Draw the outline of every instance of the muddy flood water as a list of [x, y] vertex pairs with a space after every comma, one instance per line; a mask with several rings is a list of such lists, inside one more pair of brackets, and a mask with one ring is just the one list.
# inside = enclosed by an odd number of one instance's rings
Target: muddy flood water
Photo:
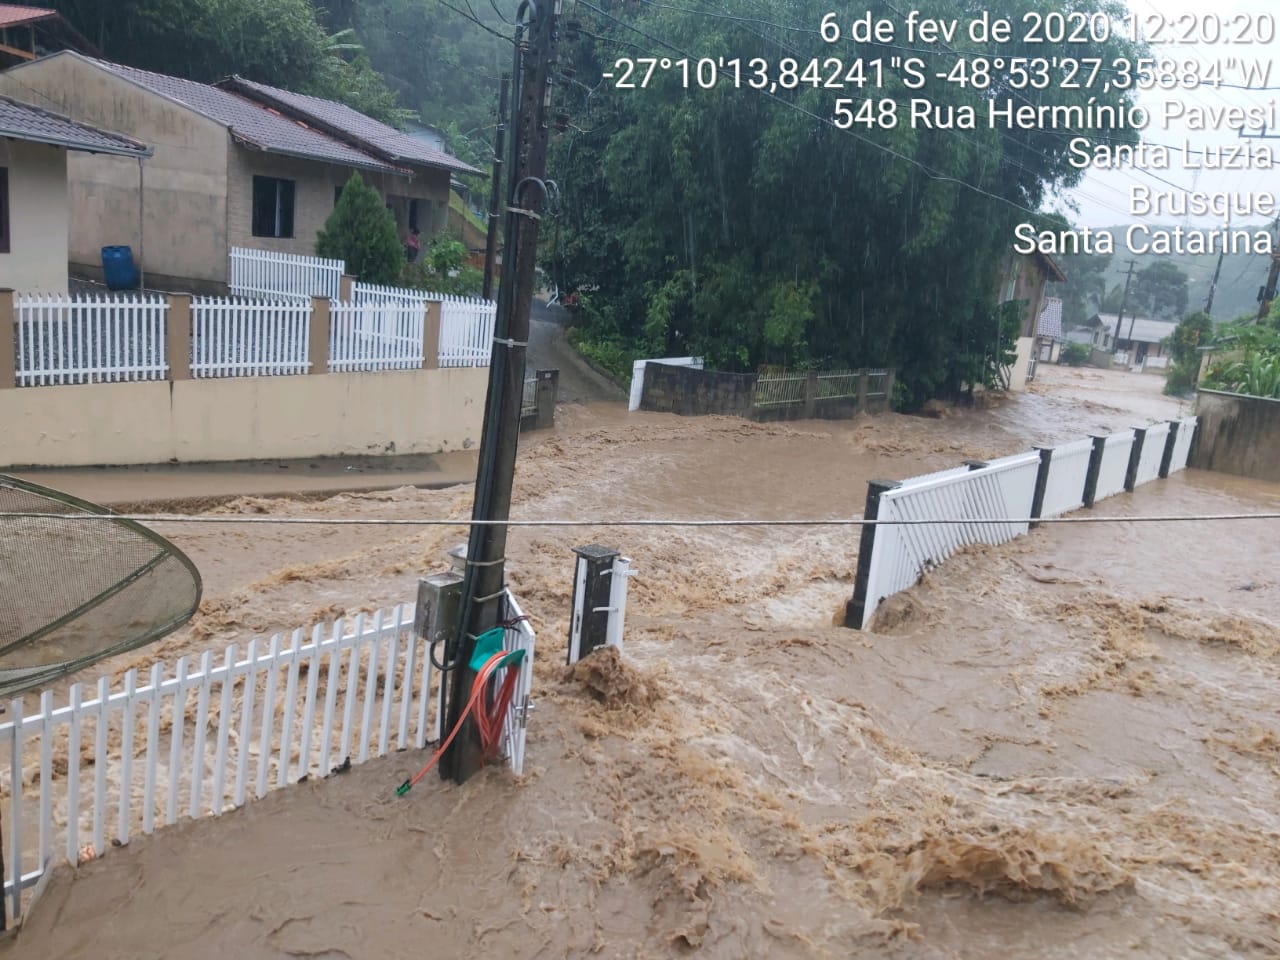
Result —
[[[218, 818], [183, 822], [55, 876], [17, 937], [0, 942], [2, 958], [795, 957], [1277, 957], [1280, 943], [1280, 523], [1047, 524], [1006, 546], [968, 550], [886, 604], [867, 633], [837, 626], [853, 585], [858, 528], [516, 528], [509, 538], [508, 580], [540, 634], [525, 777], [490, 767], [461, 788], [430, 778], [399, 800], [394, 788], [426, 760], [422, 751], [400, 752], [327, 779], [291, 786]], [[755, 424], [733, 419], [627, 414], [620, 405], [563, 405], [555, 431], [523, 438], [512, 516], [523, 518], [858, 517], [869, 479], [898, 478], [1187, 412], [1161, 395], [1156, 377], [1043, 367], [1032, 391], [994, 406], [933, 420], [891, 415], [845, 423]], [[201, 613], [178, 635], [95, 669], [86, 679], [351, 612], [412, 600], [417, 577], [444, 568], [443, 551], [464, 539], [465, 528], [223, 526], [169, 522], [156, 528], [189, 553], [206, 579]], [[634, 563], [624, 656], [600, 655], [566, 673], [564, 659], [575, 544], [618, 546]], [[1280, 486], [1190, 470], [1099, 504], [1095, 516], [1280, 511]], [[325, 499], [242, 497], [209, 508], [215, 514], [364, 517], [469, 516], [470, 489], [345, 492]]]

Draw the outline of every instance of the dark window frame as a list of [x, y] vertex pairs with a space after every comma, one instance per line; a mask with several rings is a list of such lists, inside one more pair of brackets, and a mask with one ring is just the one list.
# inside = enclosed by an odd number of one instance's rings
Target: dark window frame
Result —
[[0, 167], [0, 254], [7, 254], [11, 252], [10, 206], [9, 179], [9, 171], [7, 167]]
[[259, 175], [254, 175], [252, 182], [252, 236], [279, 239], [294, 239], [295, 233], [296, 181], [292, 179]]

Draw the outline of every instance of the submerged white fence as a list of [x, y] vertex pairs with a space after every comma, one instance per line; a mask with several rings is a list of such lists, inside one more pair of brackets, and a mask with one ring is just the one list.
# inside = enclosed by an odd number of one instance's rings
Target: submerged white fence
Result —
[[17, 386], [37, 386], [163, 379], [168, 373], [166, 327], [168, 304], [164, 297], [152, 295], [71, 296], [48, 294], [15, 296], [15, 369]]
[[207, 297], [199, 297], [191, 301], [191, 373], [193, 377], [259, 376], [302, 374], [309, 371], [309, 343], [312, 308], [310, 301], [270, 301]]
[[[877, 526], [874, 540], [875, 558], [866, 587], [867, 596], [886, 597], [914, 585], [923, 572], [939, 565], [961, 547], [975, 543], [1001, 543], [1027, 531], [1040, 455], [1031, 452], [962, 473], [901, 486], [880, 494], [877, 521], [882, 524], [898, 520], [918, 521], [941, 517], [971, 520], [1018, 518], [1018, 523], [997, 524], [993, 523], [899, 524]], [[864, 625], [874, 611], [874, 604], [864, 619]]]
[[340, 296], [341, 279], [345, 271], [345, 262], [341, 260], [233, 247], [230, 249], [229, 290], [235, 296], [305, 299], [315, 296], [337, 300]]
[[882, 600], [916, 584], [921, 576], [967, 544], [1004, 542], [1025, 533], [1036, 520], [1058, 516], [1186, 468], [1197, 420], [1194, 416], [1106, 436], [1099, 436], [980, 464], [948, 469], [893, 484], [872, 484], [868, 492], [866, 518], [877, 522], [863, 527], [855, 591], [846, 615], [847, 624], [865, 630]]
[[441, 315], [439, 345], [439, 367], [473, 367], [488, 366], [492, 352], [496, 313], [496, 302], [481, 299], [440, 295]]
[[[145, 676], [131, 669], [118, 684], [104, 676], [95, 686], [72, 685], [62, 705], [46, 690], [35, 713], [26, 714], [23, 699], [12, 700], [0, 729], [0, 796], [3, 800], [5, 891], [11, 920], [22, 915], [24, 893], [59, 859], [76, 862], [184, 817], [214, 816], [304, 778], [320, 777], [392, 750], [419, 749], [441, 738], [440, 677], [431, 662], [429, 646], [415, 635], [412, 604], [282, 637], [251, 641], [243, 655], [235, 644], [216, 657], [210, 652], [169, 665], [156, 663]], [[504, 732], [505, 756], [516, 774], [522, 773], [536, 635], [509, 594], [507, 616], [519, 625], [506, 631], [504, 648], [525, 650]], [[384, 790], [391, 797], [398, 784], [388, 781]]]

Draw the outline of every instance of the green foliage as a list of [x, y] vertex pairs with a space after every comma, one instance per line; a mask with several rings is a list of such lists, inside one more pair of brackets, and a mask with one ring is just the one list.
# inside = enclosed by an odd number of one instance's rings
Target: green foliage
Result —
[[1059, 356], [1061, 363], [1072, 366], [1082, 366], [1087, 363], [1091, 354], [1091, 348], [1086, 344], [1069, 341], [1063, 344]]
[[[658, 71], [643, 91], [588, 83], [632, 51], [613, 43], [637, 38], [608, 19], [583, 10], [583, 38], [562, 44], [561, 55], [586, 85], [559, 86], [557, 104], [572, 116], [575, 128], [554, 143], [550, 174], [560, 186], [561, 198], [544, 230], [544, 266], [564, 293], [591, 287], [595, 315], [582, 318], [584, 340], [653, 355], [702, 355], [716, 369], [894, 366], [908, 405], [995, 381], [1011, 359], [1018, 318], [996, 312], [999, 274], [1012, 245], [1013, 228], [1057, 189], [1075, 185], [1083, 174], [1069, 163], [1060, 130], [954, 130], [895, 127], [842, 131], [814, 119], [831, 116], [833, 92], [804, 85], [777, 95], [787, 103], [723, 82], [714, 89], [685, 90], [674, 71]], [[833, 49], [815, 35], [709, 16], [687, 4], [644, 5], [615, 9], [616, 15], [696, 56], [779, 59], [876, 58], [884, 51], [845, 40]], [[1020, 22], [1024, 12], [1119, 11], [1118, 5], [1091, 0], [994, 0], [989, 12]], [[983, 93], [954, 84], [929, 84], [928, 98], [939, 106], [987, 108]], [[773, 19], [817, 24], [829, 9], [814, 0], [790, 0]], [[1089, 93], [1055, 86], [1038, 93], [1045, 105], [1081, 105]], [[1120, 39], [1072, 52], [1111, 60], [1137, 51]], [[756, 0], [722, 0], [720, 12], [760, 20]], [[925, 16], [955, 17], [953, 0], [925, 0], [913, 6]], [[889, 71], [883, 96], [905, 103], [913, 94]], [[999, 47], [999, 56], [1042, 56], [1044, 51], [1015, 42]], [[991, 56], [996, 50], [960, 36], [952, 44], [967, 53]], [[885, 0], [870, 0], [871, 15], [900, 19]], [[1132, 130], [1105, 130], [1108, 139], [1132, 142]]]
[[1205, 388], [1280, 399], [1280, 327], [1267, 322], [1256, 324], [1246, 320], [1218, 327], [1213, 337], [1213, 344], [1225, 352], [1224, 358], [1210, 365], [1201, 383]]
[[[351, 16], [372, 64], [405, 104], [426, 123], [443, 130], [450, 148], [463, 160], [485, 170], [491, 160], [500, 75], [512, 69], [512, 45], [485, 31], [435, 0], [360, 0]], [[500, 21], [490, 4], [472, 4], [476, 16], [507, 37], [513, 29]], [[515, 5], [499, 4], [509, 14], [515, 11]], [[464, 3], [452, 4], [465, 11]]]
[[210, 83], [235, 74], [264, 83], [340, 101], [386, 122], [395, 122], [404, 115], [395, 104], [395, 95], [372, 68], [358, 42], [349, 34], [327, 35], [311, 0], [87, 0], [55, 0], [52, 4], [109, 59], [145, 69]]
[[377, 284], [395, 284], [399, 279], [405, 260], [404, 249], [399, 239], [393, 214], [388, 210], [375, 188], [365, 184], [358, 173], [354, 173], [343, 189], [339, 199], [317, 237], [316, 256], [345, 260], [347, 271], [359, 280]]
[[1243, 359], [1215, 365], [1208, 371], [1203, 384], [1206, 388], [1261, 397], [1280, 399], [1280, 353], [1249, 353]]
[[635, 350], [616, 340], [595, 338], [581, 328], [576, 327], [569, 330], [568, 337], [571, 344], [580, 354], [605, 371], [619, 384], [624, 384], [630, 381], [634, 361], [640, 356]]
[[1187, 285], [1188, 276], [1169, 259], [1160, 259], [1135, 273], [1131, 291], [1131, 307], [1152, 318], [1168, 318], [1182, 315], [1186, 311], [1188, 299]]
[[414, 263], [405, 263], [400, 283], [408, 287], [458, 296], [479, 297], [483, 290], [483, 272], [465, 264], [466, 248], [462, 243], [454, 239], [442, 236], [435, 239]]
[[1064, 328], [1086, 324], [1096, 314], [1103, 311], [1103, 304], [1107, 295], [1105, 274], [1112, 260], [1111, 255], [1085, 254], [1060, 255], [1057, 260], [1067, 279], [1058, 292], [1063, 302], [1063, 318]]

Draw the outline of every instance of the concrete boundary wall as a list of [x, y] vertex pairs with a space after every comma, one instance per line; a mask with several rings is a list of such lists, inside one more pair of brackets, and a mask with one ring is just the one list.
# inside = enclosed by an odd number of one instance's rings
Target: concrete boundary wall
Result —
[[0, 390], [0, 467], [118, 465], [354, 455], [431, 453], [469, 448], [479, 443], [489, 371], [485, 367], [317, 375], [96, 384]]
[[1202, 389], [1198, 391], [1196, 411], [1199, 421], [1199, 430], [1191, 453], [1190, 466], [1280, 483], [1280, 400], [1249, 396]]

